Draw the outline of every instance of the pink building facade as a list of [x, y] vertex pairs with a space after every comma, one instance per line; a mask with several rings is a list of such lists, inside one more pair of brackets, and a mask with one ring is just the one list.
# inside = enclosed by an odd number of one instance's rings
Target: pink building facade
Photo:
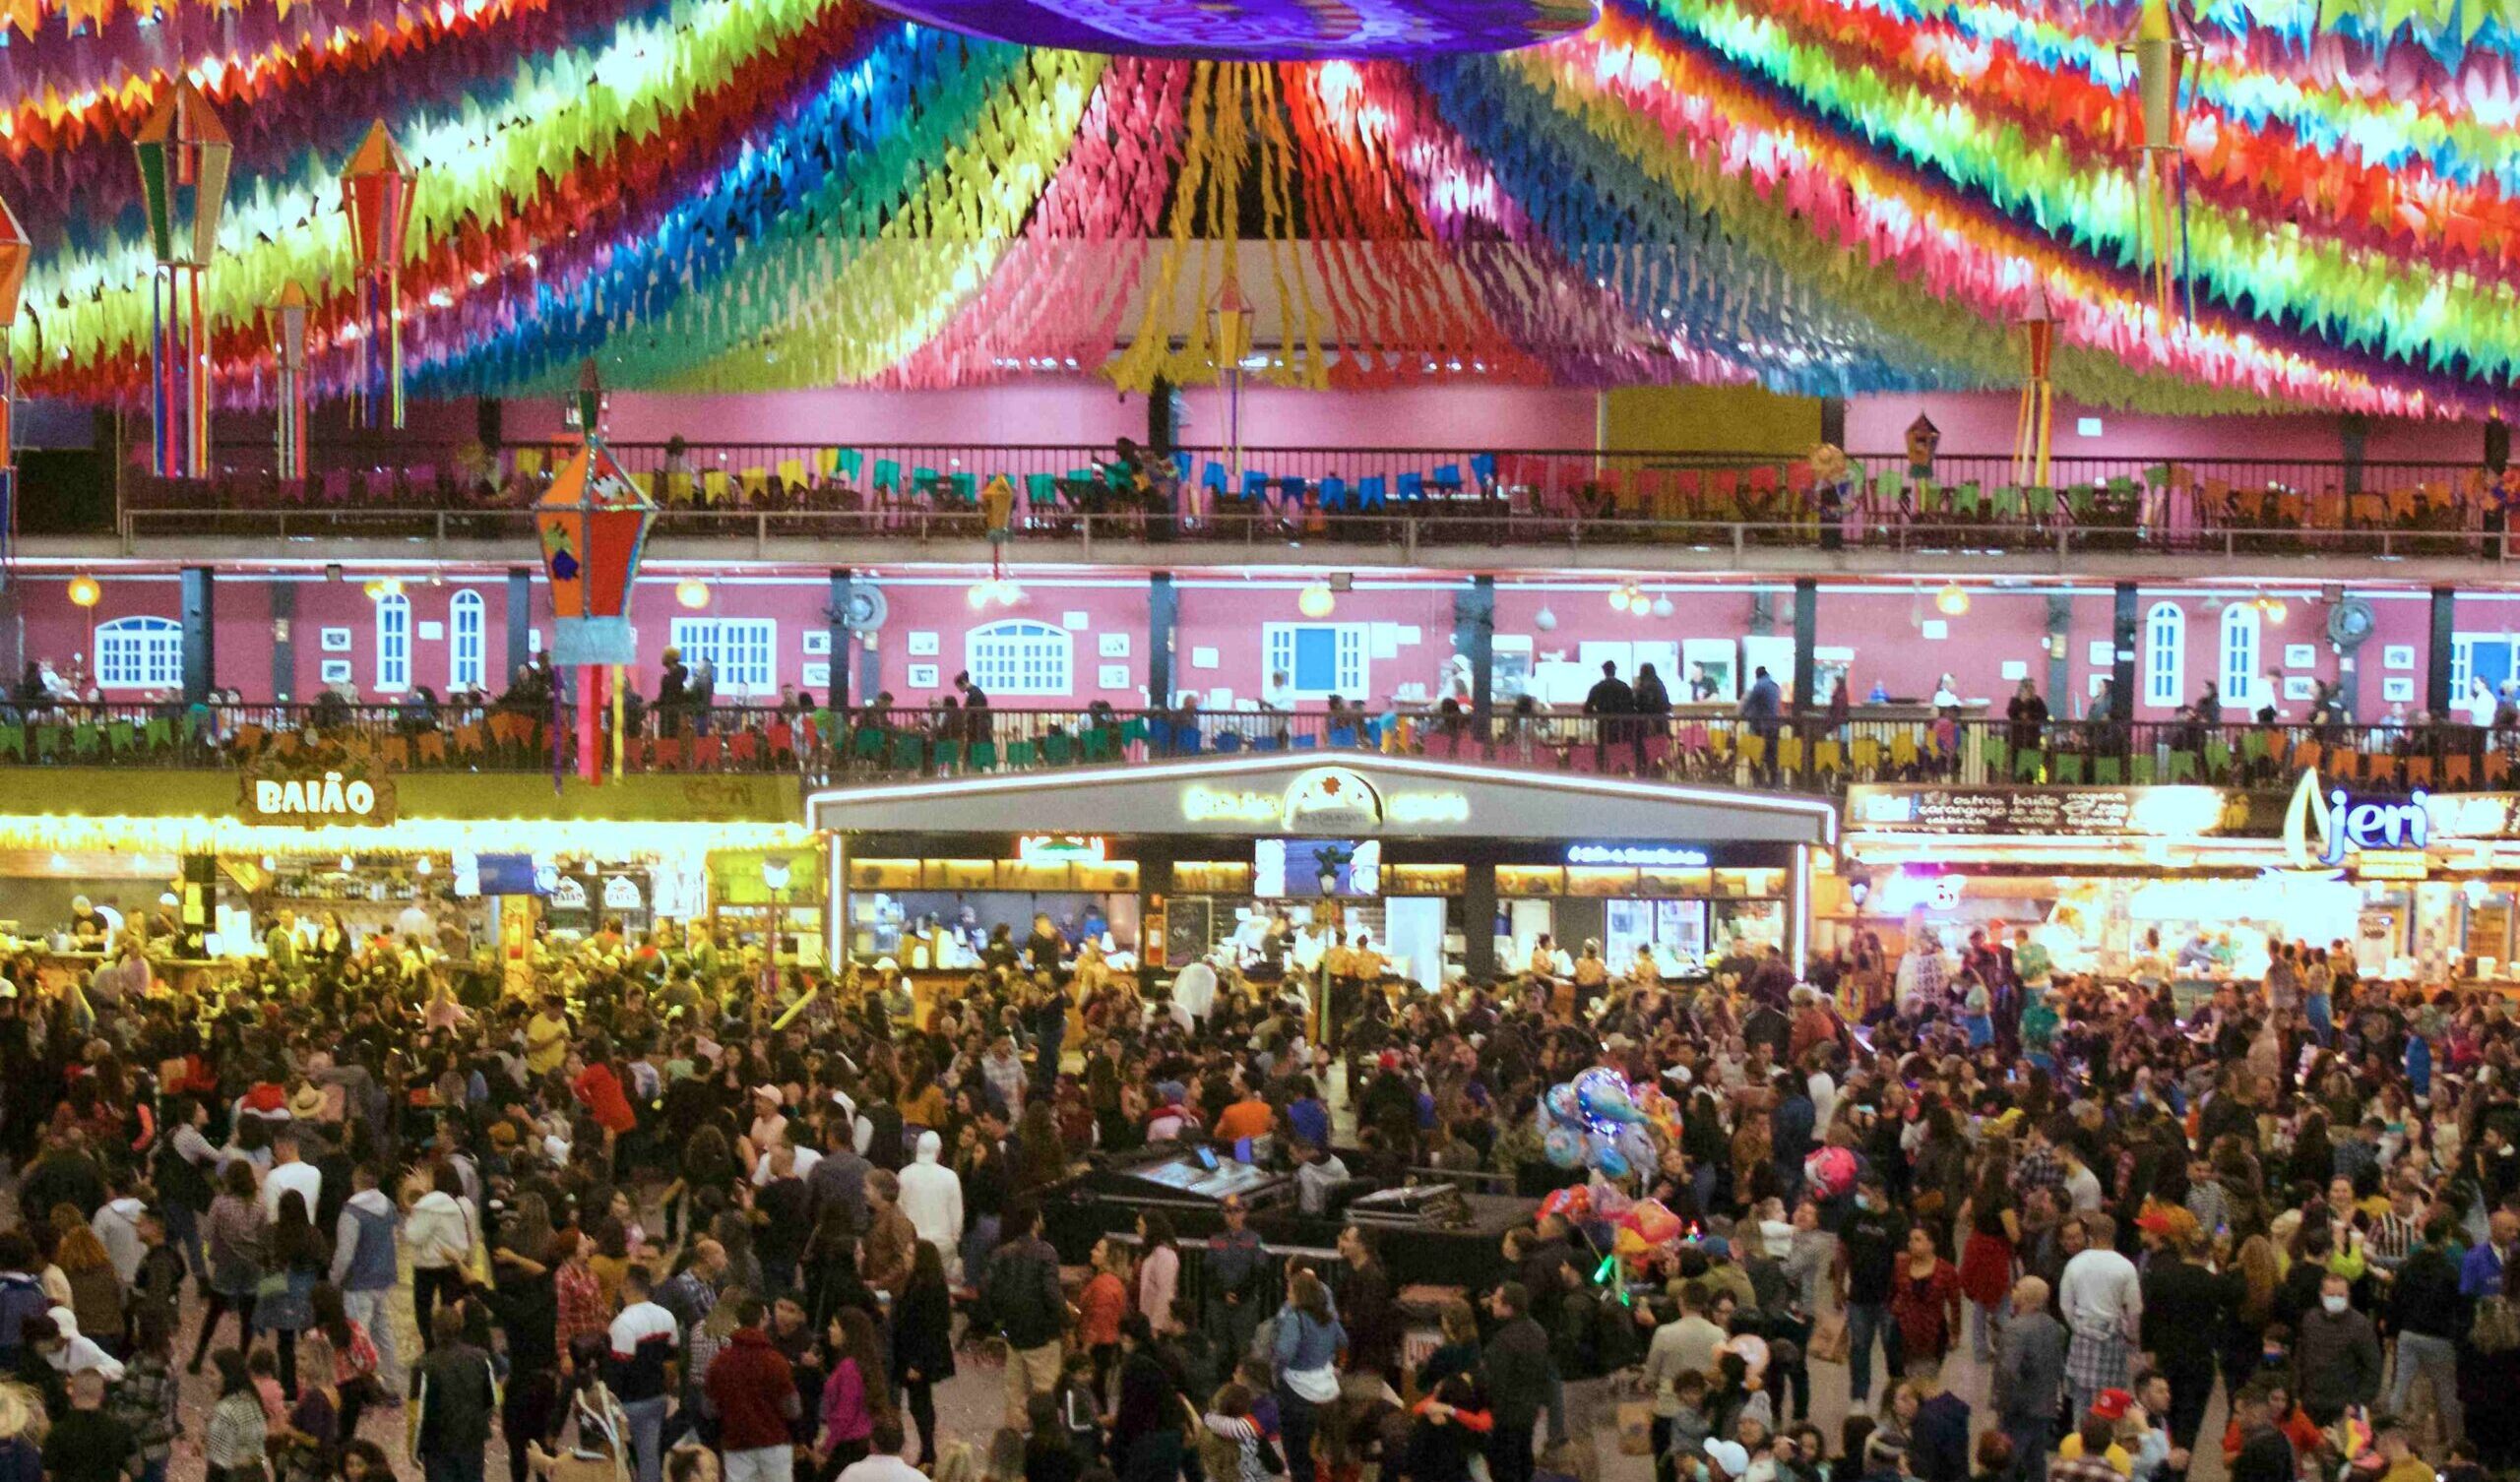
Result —
[[[819, 568], [656, 569], [641, 581], [632, 609], [644, 653], [635, 684], [653, 695], [666, 645], [714, 659], [721, 703], [771, 702], [790, 687], [826, 696], [839, 678], [856, 703], [881, 690], [914, 707], [949, 693], [956, 672], [974, 670], [1002, 707], [1133, 710], [1156, 700], [1157, 584], [1168, 582], [1177, 610], [1168, 652], [1171, 696], [1229, 710], [1284, 688], [1296, 701], [1432, 702], [1466, 669], [1482, 579], [1464, 571], [1360, 575], [1321, 612], [1305, 612], [1304, 590], [1329, 573], [1104, 568], [1021, 577], [1018, 600], [974, 606], [975, 569], [896, 565], [850, 572], [849, 590], [880, 592], [880, 625], [835, 631], [835, 574]], [[533, 569], [430, 564], [354, 567], [336, 579], [322, 566], [230, 561], [212, 567], [213, 685], [251, 701], [305, 701], [330, 684], [372, 704], [468, 687], [503, 690], [512, 654], [538, 650], [550, 636], [547, 594]], [[2381, 584], [2138, 583], [2135, 718], [2165, 720], [2212, 681], [2236, 712], [2271, 703], [2298, 719], [2313, 682], [2345, 678], [2359, 713], [2421, 706], [2432, 657], [2432, 592]], [[1855, 697], [1927, 698], [1941, 686], [1997, 708], [2027, 678], [2061, 718], [2083, 715], [2113, 667], [2113, 587], [2088, 579], [1969, 585], [1965, 611], [1946, 611], [1943, 587], [1832, 578], [1812, 584], [1814, 656], [1826, 682], [1847, 675]], [[1633, 579], [1642, 610], [1614, 605], [1630, 579], [1570, 571], [1493, 577], [1493, 642], [1498, 689], [1572, 704], [1607, 660], [1626, 674], [1654, 662], [1674, 695], [1700, 670], [1732, 699], [1758, 665], [1792, 682], [1796, 584], [1776, 578]], [[27, 574], [19, 587], [24, 654], [130, 700], [180, 687], [182, 583], [174, 567], [121, 566], [93, 572], [101, 591], [93, 609], [71, 604], [67, 568]], [[2451, 673], [2496, 681], [2520, 670], [2520, 592], [2474, 590], [2453, 601]], [[2348, 599], [2368, 605], [2369, 631], [2351, 666], [2328, 635], [2332, 614]]]

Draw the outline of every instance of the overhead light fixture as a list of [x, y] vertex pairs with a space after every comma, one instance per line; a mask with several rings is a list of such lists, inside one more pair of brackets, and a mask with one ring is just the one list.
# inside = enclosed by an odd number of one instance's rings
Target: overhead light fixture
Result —
[[675, 589], [676, 600], [681, 607], [691, 610], [699, 610], [708, 606], [710, 599], [710, 588], [708, 583], [697, 577], [686, 577], [677, 584]]
[[1011, 607], [1020, 602], [1024, 596], [1023, 588], [1011, 579], [991, 578], [974, 584], [967, 589], [967, 601], [974, 610], [981, 610], [993, 603]]
[[372, 601], [380, 601], [387, 598], [401, 596], [404, 592], [404, 585], [399, 578], [388, 577], [369, 581], [364, 587], [365, 595]]
[[1660, 595], [1655, 598], [1652, 604], [1652, 614], [1657, 618], [1667, 619], [1674, 615], [1675, 610], [1674, 605], [1668, 595]]
[[67, 593], [70, 601], [80, 608], [92, 608], [99, 602], [101, 595], [100, 586], [92, 576], [81, 574], [73, 578], [68, 585]]
[[1316, 581], [1303, 587], [1299, 592], [1297, 602], [1299, 612], [1307, 618], [1318, 619], [1329, 617], [1336, 608], [1336, 594], [1328, 582]]
[[1946, 616], [1959, 616], [1968, 612], [1971, 600], [1968, 592], [1956, 583], [1951, 583], [1942, 587], [1935, 596], [1935, 608]]
[[1552, 631], [1556, 628], [1558, 620], [1552, 609], [1544, 604], [1536, 614], [1534, 620], [1535, 627], [1540, 631], [1546, 632]]

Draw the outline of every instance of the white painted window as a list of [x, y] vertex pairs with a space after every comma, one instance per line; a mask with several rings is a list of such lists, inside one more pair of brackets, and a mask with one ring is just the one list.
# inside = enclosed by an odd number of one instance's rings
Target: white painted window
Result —
[[2227, 706], [2249, 711], [2276, 698], [2259, 694], [2264, 687], [2260, 672], [2261, 619], [2259, 610], [2251, 603], [2237, 602], [2226, 607], [2222, 616], [2219, 671], [2223, 700]]
[[178, 689], [183, 683], [183, 642], [181, 624], [163, 617], [135, 616], [116, 619], [100, 624], [95, 631], [95, 655], [97, 682], [101, 689]]
[[451, 689], [479, 687], [485, 684], [485, 604], [479, 592], [465, 590], [456, 593], [451, 601], [449, 613], [449, 681]]
[[387, 594], [376, 599], [377, 666], [375, 688], [381, 692], [404, 692], [410, 687], [411, 624], [410, 606], [408, 597], [400, 594]]
[[2175, 602], [2162, 601], [2153, 605], [2147, 615], [2145, 634], [2145, 704], [2150, 709], [2174, 709], [2183, 702], [2185, 619], [2182, 609]]
[[976, 685], [994, 702], [1000, 696], [1067, 696], [1073, 693], [1073, 636], [1061, 626], [1029, 620], [1005, 620], [971, 629], [966, 636], [966, 667]]
[[676, 618], [671, 624], [670, 643], [680, 650], [686, 665], [695, 667], [705, 658], [714, 670], [714, 694], [726, 697], [757, 697], [777, 694], [776, 620], [766, 619], [711, 618]]
[[[1264, 654], [1269, 675], [1287, 675], [1287, 693], [1295, 700], [1321, 700], [1333, 695], [1354, 701], [1369, 695], [1369, 669], [1366, 625], [1348, 623], [1272, 623], [1263, 625]], [[1274, 690], [1274, 676], [1266, 682]]]

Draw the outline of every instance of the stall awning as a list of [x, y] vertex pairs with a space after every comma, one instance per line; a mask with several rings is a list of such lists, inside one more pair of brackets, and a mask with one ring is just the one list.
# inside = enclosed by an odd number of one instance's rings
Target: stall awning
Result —
[[1821, 799], [1359, 753], [1290, 752], [1023, 773], [883, 782], [814, 791], [806, 800], [806, 821], [814, 829], [845, 832], [1052, 833], [1215, 835], [1300, 834], [1516, 840], [1833, 844], [1838, 831], [1836, 809]]

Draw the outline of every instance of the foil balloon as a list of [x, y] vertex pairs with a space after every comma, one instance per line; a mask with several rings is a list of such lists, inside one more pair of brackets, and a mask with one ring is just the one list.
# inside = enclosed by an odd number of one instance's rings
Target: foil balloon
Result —
[[1627, 1176], [1631, 1169], [1630, 1161], [1619, 1148], [1614, 1133], [1596, 1131], [1585, 1135], [1585, 1144], [1588, 1163], [1606, 1177], [1615, 1179]]
[[1540, 1208], [1543, 1215], [1556, 1215], [1575, 1223], [1582, 1223], [1591, 1216], [1591, 1191], [1587, 1185], [1578, 1184], [1550, 1191], [1543, 1200]]
[[1659, 1151], [1652, 1133], [1644, 1124], [1636, 1123], [1621, 1127], [1616, 1134], [1614, 1144], [1618, 1152], [1630, 1166], [1640, 1169], [1654, 1168], [1659, 1161]]
[[1562, 1170], [1571, 1170], [1583, 1165], [1586, 1159], [1586, 1146], [1583, 1135], [1573, 1128], [1561, 1125], [1547, 1128], [1544, 1133], [1543, 1151], [1551, 1165]]
[[1633, 1103], [1628, 1082], [1619, 1073], [1606, 1067], [1597, 1067], [1580, 1074], [1573, 1082], [1576, 1103], [1586, 1118], [1595, 1122], [1628, 1123], [1642, 1119]]
[[1632, 1226], [1621, 1226], [1616, 1232], [1613, 1242], [1613, 1254], [1632, 1262], [1640, 1260], [1651, 1253], [1656, 1244], [1647, 1240]]
[[1592, 1201], [1593, 1213], [1599, 1218], [1615, 1222], [1621, 1220], [1633, 1206], [1634, 1202], [1628, 1194], [1615, 1186], [1606, 1185], [1596, 1189]]
[[1633, 1231], [1650, 1245], [1661, 1245], [1677, 1238], [1684, 1227], [1681, 1219], [1660, 1201], [1648, 1199], [1632, 1204], [1621, 1218], [1622, 1228]]
[[1579, 1125], [1583, 1118], [1578, 1104], [1576, 1088], [1572, 1082], [1562, 1082], [1550, 1087], [1543, 1098], [1542, 1105], [1547, 1119], [1561, 1125]]
[[1858, 1172], [1857, 1160], [1853, 1152], [1843, 1147], [1824, 1146], [1807, 1155], [1804, 1161], [1804, 1177], [1811, 1190], [1824, 1198], [1842, 1197], [1853, 1188]]

